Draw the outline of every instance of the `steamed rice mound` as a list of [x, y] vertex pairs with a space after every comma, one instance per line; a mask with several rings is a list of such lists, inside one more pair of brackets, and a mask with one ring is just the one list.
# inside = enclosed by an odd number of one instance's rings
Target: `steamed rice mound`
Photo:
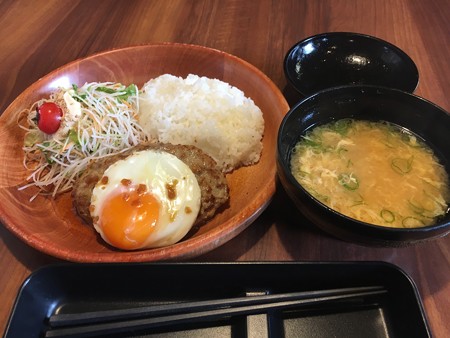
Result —
[[255, 104], [252, 99], [246, 97], [242, 91], [222, 81], [194, 75], [188, 75], [186, 79], [166, 74], [149, 81], [143, 86], [140, 102], [139, 122], [150, 138], [163, 143], [193, 145], [203, 150], [213, 158], [223, 172], [229, 172], [241, 166], [251, 165], [259, 161], [262, 149], [262, 138], [264, 130], [264, 122], [262, 112]]

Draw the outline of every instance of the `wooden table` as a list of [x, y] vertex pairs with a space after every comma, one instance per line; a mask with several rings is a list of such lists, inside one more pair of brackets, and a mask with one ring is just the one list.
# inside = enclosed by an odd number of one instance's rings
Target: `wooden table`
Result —
[[[1, 0], [0, 7], [0, 112], [29, 85], [52, 70], [73, 60], [110, 48], [165, 41], [192, 43], [220, 49], [244, 59], [262, 70], [283, 90], [286, 84], [282, 68], [283, 57], [291, 45], [307, 36], [328, 31], [351, 31], [369, 34], [390, 41], [408, 53], [417, 64], [420, 74], [420, 83], [415, 93], [450, 111], [450, 24], [450, 3], [446, 0], [315, 0], [247, 1], [169, 0], [142, 1], [126, 0], [70, 0]], [[417, 285], [422, 298], [431, 329], [435, 337], [450, 337], [450, 236], [432, 242], [402, 249], [372, 248], [346, 243], [323, 234], [296, 213], [280, 187], [272, 203], [259, 219], [241, 234], [221, 247], [194, 260], [201, 261], [382, 261], [394, 263], [410, 275]], [[0, 226], [0, 332], [4, 331], [15, 298], [21, 284], [30, 272], [44, 265], [58, 261], [29, 247]]]

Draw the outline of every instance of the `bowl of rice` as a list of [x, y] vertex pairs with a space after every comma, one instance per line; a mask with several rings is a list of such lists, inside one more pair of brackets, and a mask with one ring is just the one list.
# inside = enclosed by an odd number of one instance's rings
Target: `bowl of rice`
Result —
[[[161, 43], [110, 50], [75, 61], [55, 70], [34, 83], [13, 101], [1, 115], [1, 138], [0, 153], [9, 160], [0, 169], [0, 220], [7, 229], [33, 248], [60, 259], [77, 262], [133, 262], [181, 260], [198, 256], [216, 248], [238, 235], [260, 215], [269, 203], [275, 191], [276, 166], [275, 162], [277, 130], [289, 107], [280, 90], [265, 74], [244, 60], [219, 50], [201, 46], [173, 43]], [[67, 96], [61, 95], [60, 102], [65, 99], [66, 108], [88, 99], [93, 88], [103, 97], [112, 95], [112, 102], [120, 101], [139, 110], [139, 114], [130, 113], [136, 120], [122, 125], [119, 119], [108, 124], [93, 117], [88, 119], [83, 128], [93, 128], [91, 132], [78, 132], [76, 141], [70, 142], [70, 124], [62, 137], [68, 140], [63, 149], [85, 146], [91, 149], [91, 153], [101, 152], [107, 158], [113, 150], [120, 152], [126, 146], [138, 146], [143, 142], [195, 146], [212, 158], [226, 179], [229, 196], [227, 203], [206, 223], [192, 229], [179, 241], [167, 246], [124, 251], [106, 244], [90, 224], [86, 224], [75, 211], [71, 190], [79, 172], [83, 172], [92, 158], [84, 156], [70, 175], [66, 173], [50, 183], [24, 166], [27, 151], [36, 155], [33, 126], [39, 122], [32, 118], [26, 123], [32, 127], [22, 128], [17, 117], [24, 111], [34, 111], [36, 103], [63, 88], [73, 98], [68, 101]], [[103, 129], [113, 136], [109, 141], [104, 139], [104, 130], [96, 137], [95, 144], [83, 136]], [[46, 154], [51, 152], [50, 139], [46, 139]], [[124, 84], [123, 91], [119, 93], [115, 84]], [[75, 119], [80, 110], [69, 109]], [[47, 190], [51, 185], [53, 194]]]

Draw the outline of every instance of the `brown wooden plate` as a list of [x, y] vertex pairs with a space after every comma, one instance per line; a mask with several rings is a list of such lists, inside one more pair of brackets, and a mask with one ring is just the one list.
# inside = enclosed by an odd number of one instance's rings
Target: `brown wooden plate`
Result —
[[[276, 164], [275, 160], [277, 132], [280, 124], [289, 107], [281, 92], [268, 77], [255, 67], [239, 58], [221, 51], [200, 46], [172, 43], [162, 43], [111, 50], [75, 61], [55, 70], [28, 87], [0, 116], [0, 159], [2, 163], [0, 170], [0, 218], [5, 227], [31, 246], [47, 254], [66, 260], [80, 262], [138, 262], [183, 259], [194, 257], [218, 247], [244, 230], [267, 206], [275, 191]], [[24, 133], [17, 124], [18, 114], [40, 98], [46, 97], [61, 83], [82, 85], [86, 82], [114, 81], [126, 84], [134, 83], [141, 86], [150, 79], [166, 73], [185, 77], [190, 73], [219, 79], [239, 88], [261, 108], [265, 121], [265, 130], [263, 140], [263, 151], [260, 161], [255, 165], [238, 169], [226, 176], [230, 189], [230, 206], [206, 224], [192, 231], [179, 243], [163, 248], [126, 252], [117, 250], [104, 243], [92, 227], [84, 223], [73, 210], [70, 192], [55, 198], [40, 196], [30, 203], [29, 198], [37, 191], [33, 189], [17, 190], [26, 181], [27, 172], [22, 164], [23, 156], [22, 148]]]

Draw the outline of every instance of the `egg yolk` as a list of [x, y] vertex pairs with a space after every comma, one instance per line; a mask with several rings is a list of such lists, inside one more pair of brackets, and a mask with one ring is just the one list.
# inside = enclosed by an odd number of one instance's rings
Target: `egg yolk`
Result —
[[149, 192], [143, 189], [132, 187], [125, 188], [119, 188], [106, 199], [99, 215], [99, 225], [102, 229], [103, 234], [110, 244], [119, 248], [128, 250], [137, 249], [141, 247], [147, 239], [149, 235], [153, 232], [158, 221], [160, 206], [159, 200]]

